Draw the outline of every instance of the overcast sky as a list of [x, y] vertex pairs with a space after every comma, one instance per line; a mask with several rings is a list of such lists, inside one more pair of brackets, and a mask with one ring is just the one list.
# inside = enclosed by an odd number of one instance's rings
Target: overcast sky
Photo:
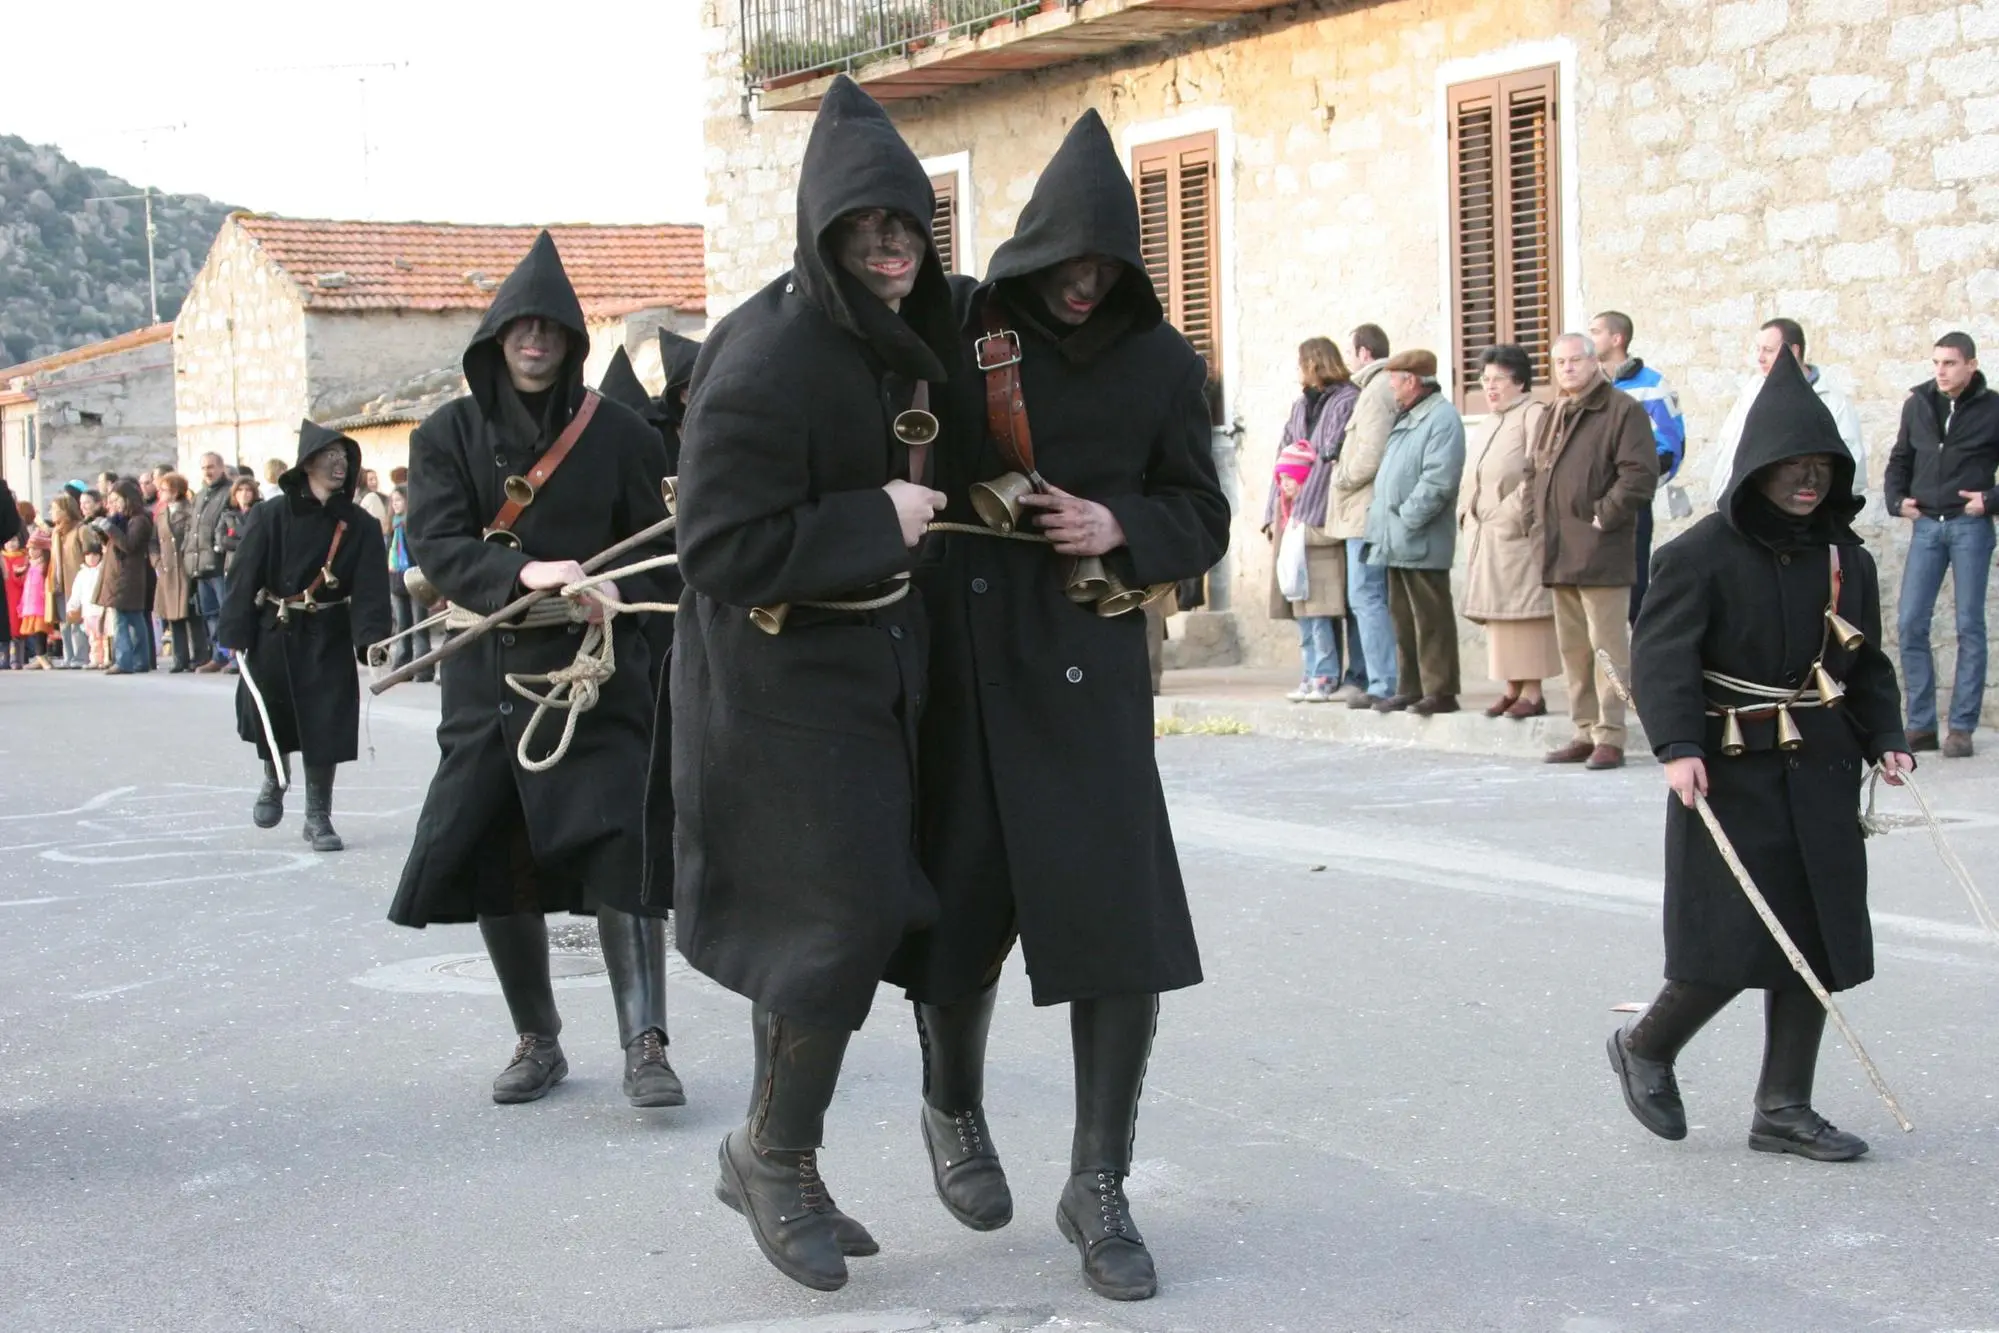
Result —
[[477, 6], [454, 0], [349, 0], [309, 5], [257, 0], [188, 0], [176, 5], [72, 0], [62, 21], [80, 30], [34, 59], [13, 59], [0, 83], [0, 132], [58, 146], [70, 158], [144, 184], [294, 216], [496, 222], [702, 221], [699, 0], [509, 0]]

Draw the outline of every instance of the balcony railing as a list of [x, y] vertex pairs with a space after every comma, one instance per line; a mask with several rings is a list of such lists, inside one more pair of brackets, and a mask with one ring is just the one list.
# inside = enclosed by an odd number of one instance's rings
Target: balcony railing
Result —
[[1070, 0], [741, 0], [744, 79], [751, 88], [772, 88], [853, 69], [868, 62], [907, 56], [929, 45], [977, 34], [992, 27], [1060, 6]]

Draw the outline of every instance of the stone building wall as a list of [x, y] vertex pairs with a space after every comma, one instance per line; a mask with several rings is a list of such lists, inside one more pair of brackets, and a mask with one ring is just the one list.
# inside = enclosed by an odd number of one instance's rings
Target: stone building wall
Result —
[[295, 285], [263, 259], [233, 220], [226, 223], [208, 259], [196, 277], [176, 322], [174, 339], [175, 403], [181, 467], [186, 470], [205, 451], [262, 470], [265, 459], [278, 458], [290, 463], [295, 454], [299, 421], [309, 413], [306, 317]]
[[[1877, 489], [1903, 395], [1925, 375], [1933, 337], [1954, 327], [1999, 344], [1991, 317], [1999, 282], [1999, 0], [1514, 0], [1396, 0], [1360, 5], [1305, 2], [1184, 38], [983, 84], [894, 110], [899, 126], [922, 157], [969, 152], [976, 257], [981, 266], [1010, 231], [1040, 167], [1073, 117], [1094, 105], [1123, 145], [1216, 128], [1222, 152], [1223, 332], [1228, 414], [1241, 424], [1233, 593], [1244, 641], [1256, 661], [1295, 661], [1293, 630], [1260, 619], [1271, 555], [1257, 529], [1279, 429], [1295, 392], [1295, 347], [1303, 337], [1378, 321], [1399, 347], [1427, 345], [1450, 361], [1444, 89], [1450, 83], [1553, 63], [1562, 67], [1563, 324], [1576, 329], [1606, 306], [1635, 315], [1638, 351], [1679, 385], [1692, 441], [1686, 479], [1704, 483], [1709, 446], [1746, 373], [1755, 326], [1777, 313], [1802, 320], [1819, 360], [1850, 390], [1863, 416]], [[709, 309], [719, 315], [789, 264], [795, 173], [811, 117], [793, 112], [743, 117], [734, 4], [708, 0]], [[1892, 600], [1908, 538], [1901, 524], [1870, 528]], [[1484, 651], [1467, 625], [1467, 675], [1479, 676]]]
[[88, 479], [106, 470], [127, 474], [176, 458], [173, 351], [165, 340], [64, 366], [35, 377], [39, 500], [74, 478]]
[[457, 365], [485, 313], [477, 310], [430, 311], [391, 309], [363, 311], [305, 311], [305, 360], [308, 388], [307, 415], [322, 421], [354, 412], [389, 386], [439, 368]]

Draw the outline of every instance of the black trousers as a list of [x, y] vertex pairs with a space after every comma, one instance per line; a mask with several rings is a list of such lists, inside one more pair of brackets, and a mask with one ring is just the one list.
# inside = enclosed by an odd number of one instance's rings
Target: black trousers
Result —
[[1651, 504], [1647, 503], [1639, 509], [1635, 519], [1636, 557], [1635, 579], [1630, 591], [1629, 622], [1635, 626], [1649, 582], [1649, 568], [1654, 532], [1654, 519]]

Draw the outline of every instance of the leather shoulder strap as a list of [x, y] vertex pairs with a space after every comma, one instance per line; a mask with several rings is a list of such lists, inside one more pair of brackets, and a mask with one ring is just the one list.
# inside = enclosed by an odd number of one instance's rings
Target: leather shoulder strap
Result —
[[340, 582], [332, 573], [332, 565], [349, 526], [345, 519], [337, 521], [329, 547], [319, 572], [300, 595], [309, 602], [323, 588], [335, 588]]
[[[587, 427], [601, 398], [597, 391], [586, 388], [583, 401], [567, 426], [548, 450], [543, 453], [526, 474], [525, 480], [533, 491], [538, 491], [555, 473]], [[509, 531], [530, 502], [508, 497], [488, 525], [488, 531]]]
[[975, 342], [975, 355], [979, 370], [985, 374], [987, 430], [1008, 467], [1033, 479], [1038, 476], [1019, 372], [1022, 353], [1018, 333], [1005, 327], [989, 296], [981, 308], [981, 322], [985, 333]]

